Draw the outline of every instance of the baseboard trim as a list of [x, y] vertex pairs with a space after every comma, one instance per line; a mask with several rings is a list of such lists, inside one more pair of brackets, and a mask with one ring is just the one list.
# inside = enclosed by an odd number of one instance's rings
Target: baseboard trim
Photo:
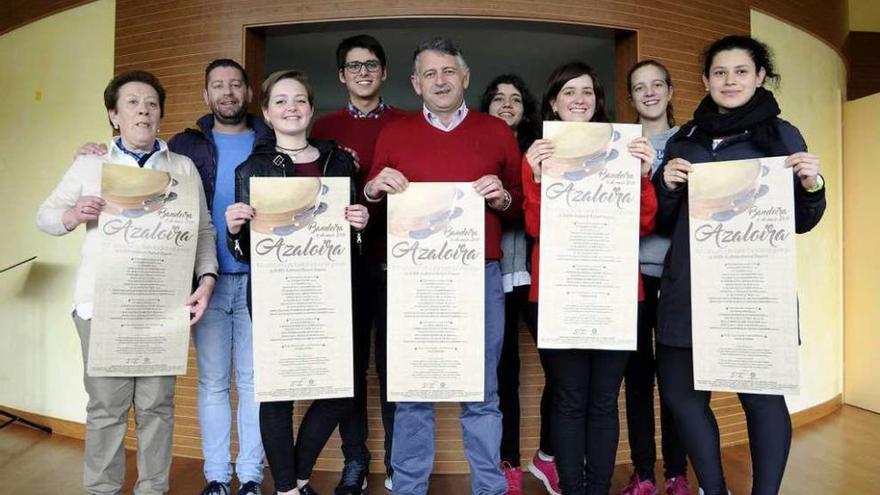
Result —
[[[48, 426], [57, 434], [81, 440], [85, 440], [85, 424], [51, 417], [28, 412], [5, 406], [0, 405], [0, 408], [34, 422]], [[843, 405], [841, 393], [826, 401], [791, 415], [793, 428], [797, 428], [808, 424], [825, 417], [839, 410]], [[733, 439], [726, 442], [722, 438], [722, 447], [748, 443], [747, 437]], [[316, 469], [323, 470], [334, 467], [336, 463], [319, 462]], [[627, 458], [623, 461], [629, 462]]]
[[791, 415], [792, 424], [793, 428], [797, 428], [815, 421], [831, 414], [839, 410], [843, 406], [842, 398], [842, 394], [837, 394], [836, 396], [824, 402], [798, 412]]
[[84, 440], [86, 431], [84, 423], [60, 419], [20, 410], [5, 406], [0, 405], [0, 409], [7, 411], [12, 414], [19, 416], [32, 422], [50, 427], [53, 431], [53, 433], [77, 439]]

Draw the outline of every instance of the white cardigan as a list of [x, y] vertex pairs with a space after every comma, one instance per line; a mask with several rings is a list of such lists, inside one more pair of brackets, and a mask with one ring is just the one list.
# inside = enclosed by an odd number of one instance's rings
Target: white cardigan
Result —
[[[62, 223], [63, 213], [74, 205], [79, 198], [85, 195], [100, 196], [102, 163], [109, 162], [138, 167], [134, 157], [123, 153], [112, 140], [108, 145], [109, 152], [105, 155], [81, 155], [76, 158], [59, 183], [38, 209], [36, 221], [39, 229], [51, 235], [60, 236], [69, 232]], [[74, 295], [74, 308], [81, 319], [92, 319], [96, 266], [99, 262], [99, 237], [96, 231], [97, 221], [87, 222], [85, 238], [81, 250], [81, 262], [78, 270]], [[199, 226], [194, 270], [196, 277], [207, 273], [217, 273], [218, 267], [215, 246], [216, 233], [207, 206], [201, 180], [198, 180], [199, 202]], [[184, 175], [198, 175], [196, 167], [188, 157], [171, 152], [164, 141], [159, 140], [160, 149], [149, 158], [143, 167]]]

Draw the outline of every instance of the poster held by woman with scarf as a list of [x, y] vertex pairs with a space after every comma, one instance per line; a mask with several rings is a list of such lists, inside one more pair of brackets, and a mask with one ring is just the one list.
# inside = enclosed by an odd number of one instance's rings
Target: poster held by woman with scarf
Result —
[[688, 186], [694, 361], [694, 385], [696, 389], [757, 393], [797, 393], [799, 389], [794, 208], [793, 184], [790, 170], [785, 167], [785, 157], [767, 158], [694, 164]]

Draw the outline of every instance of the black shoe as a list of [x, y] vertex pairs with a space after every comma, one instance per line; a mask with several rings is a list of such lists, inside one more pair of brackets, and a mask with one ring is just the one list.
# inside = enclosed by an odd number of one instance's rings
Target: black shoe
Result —
[[260, 482], [252, 481], [248, 481], [241, 486], [238, 492], [238, 495], [262, 495]]
[[368, 463], [357, 460], [354, 460], [345, 462], [340, 481], [334, 492], [335, 495], [362, 495], [367, 486]]
[[203, 495], [230, 495], [230, 484], [217, 481], [210, 481], [200, 494]]
[[310, 484], [306, 484], [306, 485], [300, 488], [299, 487], [299, 491], [300, 495], [318, 495], [318, 493], [314, 490]]

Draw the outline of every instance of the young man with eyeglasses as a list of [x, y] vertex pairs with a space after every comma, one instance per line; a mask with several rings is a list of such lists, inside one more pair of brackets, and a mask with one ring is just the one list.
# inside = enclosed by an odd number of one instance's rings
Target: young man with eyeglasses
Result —
[[[372, 327], [376, 328], [375, 351], [376, 368], [380, 383], [380, 400], [385, 437], [384, 442], [386, 475], [385, 488], [391, 490], [391, 471], [390, 456], [394, 417], [394, 403], [387, 403], [385, 363], [386, 305], [385, 243], [386, 217], [383, 202], [371, 211], [372, 220], [363, 234], [364, 258], [354, 277], [354, 310], [355, 405], [351, 415], [339, 425], [345, 464], [340, 482], [335, 490], [335, 495], [360, 495], [364, 492], [370, 459], [370, 453], [366, 445], [368, 428], [367, 415], [367, 376]], [[315, 122], [311, 135], [318, 139], [331, 139], [354, 152], [360, 164], [357, 174], [358, 190], [362, 190], [366, 177], [370, 174], [375, 143], [380, 130], [388, 123], [408, 114], [386, 104], [380, 94], [381, 87], [387, 76], [385, 52], [381, 44], [371, 36], [362, 34], [341, 40], [336, 53], [339, 80], [348, 90], [349, 102], [345, 108], [322, 117]]]

